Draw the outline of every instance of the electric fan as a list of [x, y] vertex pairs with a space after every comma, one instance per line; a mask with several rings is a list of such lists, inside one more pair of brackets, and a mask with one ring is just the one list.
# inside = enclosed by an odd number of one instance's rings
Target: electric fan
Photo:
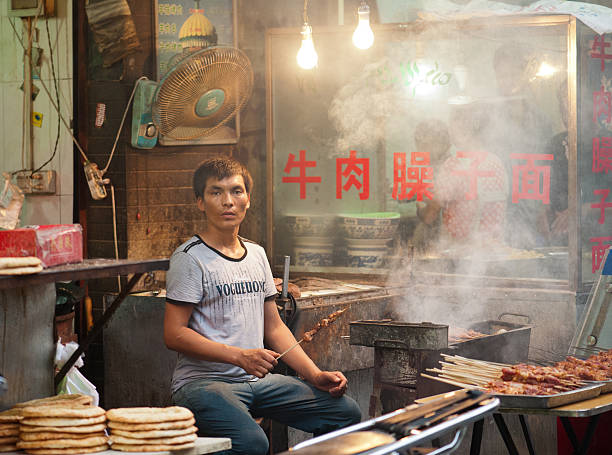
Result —
[[[239, 49], [232, 47], [209, 47], [191, 54], [180, 61], [164, 75], [159, 84], [145, 79], [137, 81], [132, 118], [132, 146], [139, 148], [153, 148], [159, 136], [160, 145], [184, 145], [197, 144], [201, 140], [222, 132], [245, 104], [251, 96], [253, 83], [253, 71], [248, 57]], [[220, 139], [219, 143], [229, 142]]]

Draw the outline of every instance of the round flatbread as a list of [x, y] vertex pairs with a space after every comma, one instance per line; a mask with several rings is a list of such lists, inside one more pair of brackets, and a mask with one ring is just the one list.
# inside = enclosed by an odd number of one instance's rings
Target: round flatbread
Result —
[[107, 443], [107, 436], [97, 436], [93, 437], [76, 439], [72, 438], [35, 441], [21, 441], [17, 443], [17, 447], [21, 449], [35, 449], [50, 448], [57, 449], [83, 447], [92, 447], [101, 445]]
[[75, 418], [90, 418], [105, 415], [106, 412], [103, 408], [95, 406], [80, 406], [76, 407], [62, 406], [44, 406], [40, 407], [27, 407], [23, 408], [22, 412], [24, 419], [32, 417], [52, 417]]
[[42, 264], [37, 266], [27, 267], [1, 268], [0, 269], [0, 275], [24, 275], [37, 273], [43, 270]]
[[39, 441], [57, 439], [80, 439], [92, 437], [106, 437], [104, 430], [96, 433], [78, 433], [56, 432], [44, 432], [22, 433], [19, 436], [20, 439], [24, 441]]
[[74, 405], [90, 406], [93, 402], [93, 397], [82, 394], [61, 394], [53, 396], [37, 399], [15, 404], [13, 408], [20, 408], [36, 406], [55, 405], [71, 406]]
[[156, 438], [138, 439], [126, 437], [118, 435], [113, 435], [110, 437], [112, 444], [116, 443], [125, 444], [132, 444], [130, 445], [139, 444], [182, 444], [186, 443], [193, 442], [197, 439], [197, 435], [193, 433], [194, 434], [173, 437], [163, 438]]
[[57, 426], [38, 426], [22, 425], [18, 428], [21, 434], [27, 433], [50, 432], [62, 432], [74, 434], [83, 434], [100, 432], [106, 430], [106, 426], [103, 422], [98, 424], [90, 425], [56, 427]]
[[182, 436], [192, 434], [197, 432], [197, 428], [194, 426], [182, 429], [160, 430], [136, 431], [129, 431], [118, 429], [112, 429], [112, 436], [118, 435], [130, 438], [138, 439], [157, 438], [162, 438]]
[[127, 431], [137, 431], [160, 430], [181, 429], [190, 427], [194, 425], [196, 419], [192, 418], [185, 420], [180, 420], [167, 422], [147, 423], [128, 423], [112, 421], [107, 422], [108, 427], [112, 429], [119, 429]]
[[26, 453], [37, 455], [75, 455], [89, 453], [99, 452], [104, 451], [108, 449], [108, 444], [102, 444], [102, 445], [91, 447], [72, 448], [56, 449], [51, 448], [37, 449], [25, 449]]
[[147, 407], [119, 408], [108, 410], [106, 413], [108, 420], [130, 423], [148, 423], [163, 422], [181, 420], [185, 420], [193, 417], [193, 414], [188, 408], [177, 406], [163, 408]]
[[171, 451], [185, 449], [194, 447], [196, 443], [192, 442], [190, 443], [173, 445], [155, 444], [131, 445], [133, 444], [122, 444], [118, 443], [112, 444], [112, 450], [124, 451], [129, 452], [146, 452], [167, 451]]
[[17, 451], [17, 446], [14, 444], [7, 444], [5, 445], [0, 445], [0, 452], [12, 452]]
[[16, 436], [12, 436], [0, 437], [0, 445], [6, 445], [15, 443], [19, 440], [19, 436], [18, 435]]
[[30, 256], [28, 257], [0, 257], [0, 268], [2, 269], [6, 268], [25, 267], [29, 267], [41, 265], [42, 261], [37, 257]]
[[46, 426], [69, 427], [87, 425], [91, 425], [106, 422], [106, 415], [88, 418], [72, 418], [50, 417], [37, 417], [25, 418], [19, 422], [23, 425], [38, 426]]
[[22, 414], [21, 409], [12, 408], [7, 410], [0, 412], [0, 423], [14, 423], [19, 422], [23, 418]]
[[0, 431], [5, 430], [10, 430], [19, 429], [19, 424], [18, 422], [12, 423], [8, 423], [0, 422]]
[[15, 429], [0, 429], [0, 438], [4, 437], [17, 436], [19, 435], [19, 429], [17, 428]]

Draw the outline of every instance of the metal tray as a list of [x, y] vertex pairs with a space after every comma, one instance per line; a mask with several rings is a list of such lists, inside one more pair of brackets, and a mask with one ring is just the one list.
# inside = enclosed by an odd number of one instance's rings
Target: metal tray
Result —
[[609, 380], [605, 381], [585, 381], [587, 382], [594, 385], [596, 384], [600, 385], [601, 389], [601, 394], [612, 392], [612, 380]]
[[519, 395], [495, 394], [500, 400], [500, 407], [505, 408], [519, 408], [544, 409], [553, 408], [564, 405], [597, 397], [602, 391], [602, 384], [598, 383], [578, 389], [553, 395]]

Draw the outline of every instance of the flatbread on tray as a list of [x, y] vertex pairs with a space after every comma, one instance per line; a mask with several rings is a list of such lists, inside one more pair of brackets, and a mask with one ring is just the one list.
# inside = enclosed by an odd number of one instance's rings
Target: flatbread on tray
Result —
[[57, 439], [80, 439], [92, 437], [106, 437], [104, 431], [98, 431], [100, 432], [88, 433], [78, 433], [56, 432], [43, 432], [21, 433], [18, 437], [23, 441], [39, 441]]
[[172, 406], [163, 408], [149, 407], [117, 408], [106, 411], [107, 420], [129, 423], [151, 423], [172, 421], [181, 420], [185, 420], [193, 417], [193, 413], [189, 409], [178, 406]]
[[22, 425], [18, 428], [21, 434], [29, 433], [48, 432], [55, 432], [77, 434], [81, 434], [94, 433], [106, 430], [106, 425], [103, 423], [99, 423], [91, 425], [69, 426], [64, 426], [60, 427], [54, 426], [40, 426]]
[[19, 425], [16, 424], [12, 426], [14, 427], [4, 428], [0, 427], [0, 437], [5, 437], [9, 436], [18, 435], [19, 433]]
[[17, 446], [14, 444], [7, 444], [5, 445], [0, 445], [0, 452], [13, 452], [17, 450]]
[[41, 406], [27, 407], [23, 408], [22, 413], [24, 419], [35, 417], [43, 417], [47, 418], [51, 417], [74, 418], [90, 418], [102, 416], [106, 414], [106, 412], [103, 408], [95, 406], [61, 406]]
[[117, 443], [122, 444], [132, 444], [130, 445], [139, 444], [137, 445], [146, 444], [182, 444], [186, 443], [193, 442], [197, 439], [197, 435], [193, 433], [194, 434], [173, 437], [163, 438], [156, 438], [138, 439], [126, 437], [118, 435], [112, 435], [110, 438], [113, 444]]
[[0, 412], [0, 423], [16, 423], [22, 420], [23, 416], [22, 415], [21, 409], [12, 408], [7, 410]]
[[112, 435], [113, 436], [117, 435], [135, 439], [162, 438], [182, 436], [192, 434], [197, 432], [197, 428], [194, 426], [182, 429], [159, 430], [137, 431], [129, 431], [118, 429], [111, 429]]
[[37, 273], [43, 270], [42, 264], [37, 266], [27, 267], [0, 268], [0, 275], [25, 275]]
[[108, 449], [108, 445], [106, 444], [90, 447], [68, 448], [61, 449], [59, 448], [28, 449], [25, 450], [27, 453], [35, 455], [75, 455], [89, 453], [100, 452], [104, 451]]
[[112, 429], [120, 429], [126, 431], [137, 431], [160, 430], [164, 430], [188, 428], [195, 424], [195, 419], [192, 417], [186, 420], [179, 420], [166, 422], [146, 423], [130, 423], [118, 422], [110, 420], [107, 423], [108, 427]]
[[16, 443], [19, 439], [19, 437], [17, 436], [8, 436], [4, 437], [0, 437], [0, 445], [6, 445]]
[[93, 447], [108, 443], [107, 442], [107, 436], [95, 436], [93, 437], [75, 439], [71, 438], [34, 441], [21, 441], [16, 444], [19, 449], [39, 449], [48, 448], [57, 449], [83, 447]]
[[25, 418], [20, 421], [21, 425], [40, 426], [46, 426], [69, 427], [91, 425], [106, 422], [106, 415], [101, 416], [88, 418], [73, 418], [51, 417], [46, 418], [44, 417], [33, 417]]
[[116, 443], [111, 446], [112, 450], [115, 450], [129, 452], [144, 452], [167, 451], [171, 451], [184, 449], [191, 448], [195, 446], [195, 441], [190, 443], [173, 445], [155, 444], [144, 444], [140, 445], [124, 444]]
[[38, 266], [42, 264], [42, 260], [37, 257], [31, 256], [26, 257], [0, 257], [0, 269], [10, 268], [25, 267], [29, 267]]
[[48, 405], [53, 406], [57, 405], [62, 406], [89, 406], [93, 404], [93, 399], [91, 396], [82, 394], [62, 394], [31, 400], [15, 404], [12, 408], [20, 408], [36, 406], [44, 406]]

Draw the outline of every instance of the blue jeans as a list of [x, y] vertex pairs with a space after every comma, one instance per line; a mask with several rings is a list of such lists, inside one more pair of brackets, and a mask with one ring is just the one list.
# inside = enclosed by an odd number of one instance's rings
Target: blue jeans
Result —
[[194, 413], [199, 434], [204, 436], [229, 437], [232, 441], [232, 449], [222, 454], [236, 454], [265, 455], [268, 450], [268, 440], [262, 428], [254, 421], [252, 417], [268, 417], [303, 431], [318, 435], [360, 422], [361, 413], [357, 403], [350, 397], [335, 398], [330, 395], [295, 377], [276, 374], [269, 374], [255, 382], [234, 382], [206, 379], [196, 380], [185, 385], [173, 394], [174, 404], [188, 408]]

